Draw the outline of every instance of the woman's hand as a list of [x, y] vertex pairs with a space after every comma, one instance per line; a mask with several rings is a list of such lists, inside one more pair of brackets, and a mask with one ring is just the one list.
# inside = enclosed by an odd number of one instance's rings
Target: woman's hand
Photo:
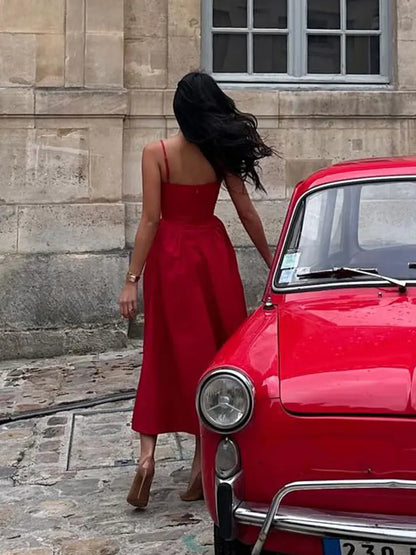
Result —
[[126, 283], [121, 293], [119, 302], [120, 310], [120, 315], [126, 319], [130, 319], [135, 317], [137, 312], [138, 298], [138, 294], [137, 283]]

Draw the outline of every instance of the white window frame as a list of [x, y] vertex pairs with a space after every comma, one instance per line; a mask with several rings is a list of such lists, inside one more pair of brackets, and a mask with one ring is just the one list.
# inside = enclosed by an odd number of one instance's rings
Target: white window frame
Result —
[[[396, 3], [391, 0], [379, 0], [380, 29], [375, 31], [357, 30], [347, 30], [346, 0], [341, 0], [341, 30], [323, 29], [307, 30], [307, 0], [288, 0], [288, 29], [255, 29], [255, 34], [283, 34], [288, 36], [288, 58], [287, 73], [251, 73], [253, 66], [253, 0], [247, 0], [248, 18], [248, 26], [244, 28], [213, 28], [213, 0], [202, 0], [202, 68], [220, 82], [233, 83], [254, 83], [263, 84], [281, 83], [330, 84], [385, 85], [391, 82], [392, 37], [393, 5]], [[247, 34], [248, 64], [248, 73], [213, 73], [213, 33], [240, 34]], [[321, 35], [341, 35], [341, 74], [307, 74], [308, 34]], [[345, 65], [346, 36], [370, 36], [380, 35], [380, 74], [347, 74]]]

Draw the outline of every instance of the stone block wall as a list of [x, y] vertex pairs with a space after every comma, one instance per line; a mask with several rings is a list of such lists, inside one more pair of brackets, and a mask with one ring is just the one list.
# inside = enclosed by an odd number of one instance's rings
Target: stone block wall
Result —
[[[175, 85], [182, 74], [200, 67], [201, 0], [0, 0], [0, 243], [0, 358], [29, 357], [117, 348], [125, 344], [128, 326], [119, 320], [117, 302], [141, 209], [140, 155], [145, 143], [168, 136], [177, 130], [171, 107]], [[264, 223], [270, 244], [275, 245], [293, 185], [317, 168], [345, 159], [415, 153], [416, 74], [412, 65], [416, 50], [416, 0], [395, 1], [393, 76], [391, 85], [372, 89], [338, 90], [296, 90], [224, 87], [242, 109], [257, 114], [261, 131], [281, 155], [263, 164], [263, 179], [269, 195], [252, 195]], [[261, 296], [267, 272], [246, 235], [225, 192], [221, 193], [217, 213], [224, 220], [237, 251], [250, 307], [256, 306]], [[141, 329], [141, 315], [132, 333]]]
[[126, 325], [118, 319], [117, 299], [128, 259], [125, 241], [125, 206], [122, 199], [124, 120], [128, 111], [128, 98], [124, 83], [124, 2], [120, 0], [0, 0], [0, 222], [0, 358], [29, 357], [118, 348], [126, 344]]

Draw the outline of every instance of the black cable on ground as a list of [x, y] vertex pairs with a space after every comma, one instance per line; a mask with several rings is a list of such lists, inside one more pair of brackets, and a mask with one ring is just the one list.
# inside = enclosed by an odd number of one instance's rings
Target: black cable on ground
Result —
[[46, 408], [32, 411], [27, 411], [12, 415], [0, 415], [0, 426], [5, 424], [33, 418], [37, 418], [54, 414], [65, 411], [88, 408], [98, 405], [134, 399], [136, 394], [135, 390], [130, 392], [113, 394], [105, 396], [64, 403]]

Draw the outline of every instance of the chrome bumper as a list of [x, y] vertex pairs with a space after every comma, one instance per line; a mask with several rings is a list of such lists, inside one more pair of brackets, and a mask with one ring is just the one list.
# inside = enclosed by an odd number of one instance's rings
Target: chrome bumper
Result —
[[295, 533], [325, 537], [352, 538], [389, 542], [412, 543], [416, 544], [416, 517], [410, 517], [387, 515], [329, 512], [321, 510], [286, 506], [281, 508], [282, 500], [290, 493], [296, 491], [321, 490], [386, 489], [416, 489], [416, 481], [404, 480], [331, 480], [327, 481], [295, 482], [286, 485], [276, 494], [270, 506], [251, 504], [241, 502], [234, 510], [233, 515], [236, 523], [258, 526], [262, 527], [259, 537], [252, 551], [252, 555], [260, 555], [271, 528]]
[[[304, 509], [296, 507], [283, 507], [273, 519], [272, 528], [288, 532], [326, 537], [334, 536], [340, 538], [344, 537], [389, 542], [416, 543], [416, 518], [397, 516], [382, 516], [376, 519], [370, 514], [350, 514], [335, 512], [331, 513], [313, 509]], [[268, 506], [252, 505], [241, 503], [234, 513], [236, 522], [243, 524], [261, 527], [264, 523], [267, 515]]]

